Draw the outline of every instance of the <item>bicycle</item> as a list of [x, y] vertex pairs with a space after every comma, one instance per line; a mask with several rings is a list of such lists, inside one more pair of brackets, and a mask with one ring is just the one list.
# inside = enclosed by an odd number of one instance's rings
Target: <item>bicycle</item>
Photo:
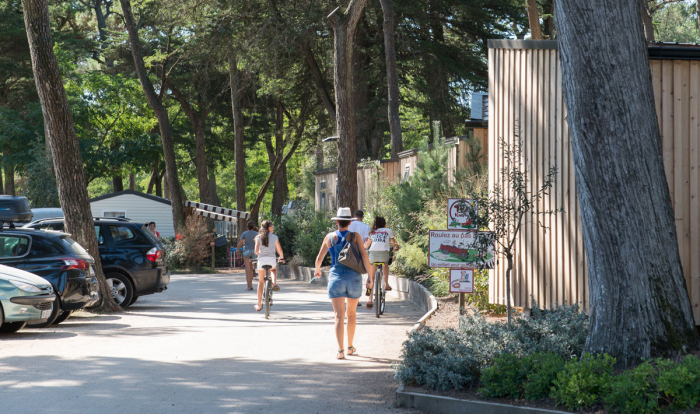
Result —
[[[270, 309], [273, 304], [272, 298], [274, 290], [272, 280], [271, 273], [272, 265], [264, 265], [262, 266], [265, 271], [264, 283], [263, 288], [263, 306], [265, 310], [265, 319], [269, 319]], [[284, 260], [277, 261], [284, 263]]]
[[379, 250], [381, 251], [369, 251], [369, 262], [376, 267], [373, 290], [375, 311], [376, 317], [378, 318], [385, 312], [386, 298], [386, 293], [382, 279], [383, 277], [383, 266], [388, 265], [390, 258], [390, 251]]

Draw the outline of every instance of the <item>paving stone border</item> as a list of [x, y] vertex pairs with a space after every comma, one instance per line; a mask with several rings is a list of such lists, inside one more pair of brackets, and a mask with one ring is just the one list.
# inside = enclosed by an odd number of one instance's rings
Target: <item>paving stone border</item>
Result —
[[569, 414], [570, 412], [536, 408], [515, 406], [504, 404], [462, 399], [405, 391], [402, 384], [396, 391], [396, 407], [415, 409], [433, 414], [455, 414], [459, 413], [486, 414]]

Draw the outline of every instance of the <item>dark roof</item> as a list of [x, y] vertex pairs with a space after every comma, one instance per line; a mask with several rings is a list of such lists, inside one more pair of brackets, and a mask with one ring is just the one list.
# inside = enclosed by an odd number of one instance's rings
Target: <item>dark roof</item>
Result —
[[667, 43], [656, 42], [648, 44], [648, 53], [649, 59], [685, 60], [700, 60], [700, 46], [695, 44]]
[[171, 205], [171, 201], [167, 199], [153, 195], [140, 192], [133, 190], [127, 190], [123, 191], [117, 192], [107, 194], [97, 197], [90, 199], [89, 202], [97, 201], [111, 198], [116, 197], [123, 195], [134, 195], [138, 196], [154, 201], [169, 205]]

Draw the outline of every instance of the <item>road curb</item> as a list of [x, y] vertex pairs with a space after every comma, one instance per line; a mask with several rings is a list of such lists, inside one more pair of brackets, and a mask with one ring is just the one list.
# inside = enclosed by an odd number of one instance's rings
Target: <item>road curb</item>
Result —
[[400, 385], [396, 392], [396, 407], [415, 409], [427, 412], [433, 414], [459, 414], [467, 412], [475, 414], [571, 414], [569, 412], [527, 407], [521, 407], [504, 404], [461, 399], [413, 392], [408, 392], [404, 390], [404, 386]]
[[[411, 332], [421, 328], [437, 309], [437, 300], [428, 289], [418, 283], [405, 278], [389, 275], [389, 282], [393, 289], [388, 293], [400, 299], [409, 301], [421, 309], [425, 313], [412, 328]], [[318, 280], [314, 280], [314, 268], [310, 267], [294, 266], [282, 264], [278, 264], [278, 277], [286, 279], [309, 282], [321, 286], [326, 286], [328, 282], [328, 277], [329, 271], [322, 271], [322, 277]], [[363, 275], [363, 284], [366, 280], [366, 276]]]

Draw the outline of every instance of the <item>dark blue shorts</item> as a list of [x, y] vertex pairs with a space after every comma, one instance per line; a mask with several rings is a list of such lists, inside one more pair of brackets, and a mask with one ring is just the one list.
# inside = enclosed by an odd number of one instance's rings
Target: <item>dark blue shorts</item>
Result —
[[330, 299], [344, 297], [354, 299], [359, 299], [362, 294], [362, 275], [359, 273], [345, 266], [336, 266], [330, 269], [328, 288], [328, 296]]

